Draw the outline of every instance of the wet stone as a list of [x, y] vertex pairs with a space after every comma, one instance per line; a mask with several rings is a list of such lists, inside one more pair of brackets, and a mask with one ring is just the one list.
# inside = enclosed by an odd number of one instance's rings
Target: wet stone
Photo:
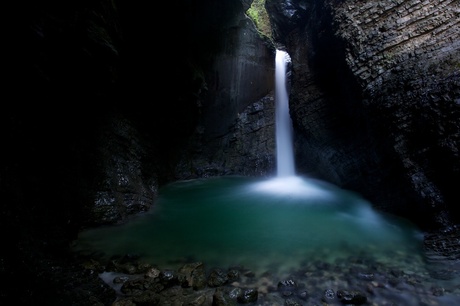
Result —
[[258, 298], [258, 291], [255, 289], [251, 289], [253, 288], [244, 290], [242, 294], [238, 296], [237, 301], [244, 304], [249, 303], [256, 302]]
[[362, 293], [358, 291], [338, 290], [337, 292], [337, 296], [342, 303], [345, 304], [350, 304], [359, 305], [363, 304], [367, 302], [367, 296]]
[[333, 289], [328, 289], [324, 291], [323, 297], [325, 300], [326, 301], [335, 299], [335, 293]]
[[216, 287], [221, 286], [227, 283], [229, 279], [227, 273], [221, 269], [213, 269], [210, 274], [208, 280], [208, 286], [212, 287]]

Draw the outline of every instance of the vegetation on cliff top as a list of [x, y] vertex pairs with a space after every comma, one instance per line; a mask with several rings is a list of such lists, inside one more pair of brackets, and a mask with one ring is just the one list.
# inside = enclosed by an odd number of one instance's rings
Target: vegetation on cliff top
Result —
[[268, 14], [265, 8], [265, 0], [254, 0], [251, 5], [251, 7], [245, 13], [253, 20], [255, 25], [259, 32], [271, 39], [272, 35], [272, 31], [270, 22]]

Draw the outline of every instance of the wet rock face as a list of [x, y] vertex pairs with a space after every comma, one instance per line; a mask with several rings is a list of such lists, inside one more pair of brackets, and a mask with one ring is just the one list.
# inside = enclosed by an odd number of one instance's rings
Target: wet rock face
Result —
[[275, 41], [281, 46], [287, 43], [287, 39], [291, 31], [298, 27], [299, 24], [303, 22], [302, 20], [305, 20], [307, 9], [308, 4], [304, 1], [297, 1], [287, 0], [277, 1], [273, 1], [267, 0], [265, 6], [268, 13], [269, 11], [269, 16], [272, 27], [272, 34]]
[[[233, 17], [225, 21], [220, 19], [221, 30], [216, 37], [218, 48], [209, 54], [209, 58], [202, 67], [203, 87], [198, 96], [198, 117], [190, 137], [185, 145], [178, 149], [179, 155], [174, 171], [174, 179], [215, 176], [228, 174], [265, 175], [273, 170], [274, 148], [274, 100], [273, 100], [275, 52], [274, 45], [259, 33], [252, 22], [244, 13], [245, 7], [237, 1], [233, 1]], [[213, 16], [220, 13], [221, 3], [209, 14]]]
[[[400, 3], [387, 2], [364, 6], [352, 3], [337, 8], [335, 17], [342, 25], [338, 30], [342, 38], [348, 42], [346, 50], [346, 61], [363, 89], [364, 95], [363, 103], [373, 112], [381, 114], [380, 126], [387, 124], [388, 128], [381, 128], [388, 136], [388, 140], [401, 163], [405, 178], [410, 186], [420, 197], [420, 201], [426, 207], [435, 207], [437, 222], [442, 224], [447, 222], [440, 211], [445, 208], [456, 211], [454, 191], [445, 177], [459, 178], [459, 154], [458, 150], [460, 127], [458, 123], [460, 108], [457, 102], [460, 92], [459, 54], [460, 46], [460, 32], [456, 26], [460, 15], [457, 4], [450, 1], [436, 1], [428, 4], [412, 1]], [[361, 31], [362, 35], [352, 35]]]
[[191, 139], [189, 147], [184, 152], [181, 160], [176, 167], [176, 174], [178, 178], [185, 179], [223, 175], [233, 175], [266, 176], [271, 175], [276, 167], [275, 156], [276, 145], [274, 140], [275, 126], [274, 120], [275, 114], [273, 92], [248, 106], [239, 113], [225, 135], [214, 139], [205, 140], [204, 130], [198, 129]]
[[[285, 45], [292, 59], [291, 115], [296, 129], [296, 151], [298, 167], [301, 172], [311, 172], [337, 184], [358, 191], [382, 209], [409, 217], [424, 227], [443, 227], [459, 221], [454, 189], [447, 177], [458, 180], [460, 174], [458, 146], [460, 137], [459, 116], [460, 75], [459, 70], [460, 31], [456, 25], [459, 17], [458, 5], [451, 1], [438, 1], [434, 4], [415, 1], [342, 1], [314, 2], [290, 1], [291, 6], [303, 14], [304, 19], [289, 18], [288, 12], [281, 13], [283, 5], [267, 0], [267, 7], [275, 20], [282, 20], [278, 25], [285, 36]], [[414, 216], [412, 210], [417, 210], [419, 217]]]

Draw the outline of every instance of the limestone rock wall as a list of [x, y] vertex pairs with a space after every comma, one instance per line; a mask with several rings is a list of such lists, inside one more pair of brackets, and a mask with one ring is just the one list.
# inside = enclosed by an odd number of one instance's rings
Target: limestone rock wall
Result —
[[[459, 209], [455, 202], [455, 192], [448, 178], [459, 179], [459, 102], [459, 8], [458, 1], [285, 1], [267, 1], [267, 8], [276, 14], [277, 32], [293, 61], [291, 113], [297, 133], [296, 151], [299, 170], [325, 179], [363, 194], [381, 209], [406, 216], [425, 227], [447, 226], [459, 220]], [[289, 7], [290, 14], [279, 14], [283, 7]], [[420, 217], [414, 215], [415, 210]]]
[[273, 98], [275, 53], [274, 45], [257, 31], [252, 21], [245, 15], [243, 6], [239, 3], [233, 17], [223, 27], [219, 35], [217, 52], [211, 55], [202, 70], [203, 85], [198, 100], [198, 121], [186, 146], [179, 149], [180, 157], [175, 170], [174, 179], [180, 179], [228, 174], [251, 175], [266, 175], [272, 172], [274, 165], [274, 102]]
[[[335, 20], [342, 25], [336, 30], [340, 37], [346, 41], [346, 59], [347, 63], [363, 89], [363, 103], [375, 114], [380, 114], [379, 126], [387, 135], [395, 153], [404, 169], [404, 177], [412, 189], [419, 195], [421, 205], [433, 208], [440, 223], [445, 223], [444, 208], [457, 212], [456, 196], [449, 179], [458, 180], [460, 176], [459, 142], [460, 138], [460, 108], [458, 103], [460, 95], [460, 32], [458, 26], [460, 22], [460, 7], [458, 1], [393, 1], [363, 4], [359, 3], [350, 3], [336, 8]], [[455, 214], [450, 215], [459, 220]], [[363, 33], [366, 35], [353, 35]]]
[[[244, 5], [238, 1], [225, 1], [220, 3], [198, 2], [185, 7], [177, 3], [172, 7], [177, 15], [177, 25], [183, 27], [183, 35], [175, 40], [169, 30], [164, 31], [158, 20], [152, 20], [147, 12], [137, 13], [137, 5], [125, 2], [120, 21], [125, 36], [120, 68], [122, 77], [119, 83], [117, 102], [104, 124], [98, 128], [98, 144], [95, 155], [99, 159], [97, 170], [101, 182], [94, 188], [94, 204], [89, 210], [86, 224], [92, 225], [123, 222], [129, 216], [149, 209], [154, 203], [157, 189], [168, 182], [182, 179], [227, 174], [265, 174], [272, 166], [274, 144], [272, 138], [273, 98], [270, 99], [274, 77], [274, 49], [270, 42], [256, 31], [253, 23], [244, 13]], [[159, 30], [158, 37], [167, 42], [158, 52], [152, 52], [148, 36]], [[148, 75], [139, 72], [149, 70]]]
[[274, 97], [272, 93], [250, 104], [238, 114], [231, 126], [229, 126], [225, 135], [206, 141], [203, 138], [202, 132], [198, 131], [190, 140], [190, 144], [184, 157], [176, 166], [177, 174], [180, 179], [186, 179], [224, 175], [269, 176], [274, 175], [276, 153], [275, 134], [275, 108]]
[[228, 129], [233, 123], [239, 113], [250, 104], [268, 94], [274, 89], [274, 48], [267, 39], [257, 32], [253, 23], [242, 11], [236, 13], [237, 17], [233, 24], [229, 24], [220, 35], [222, 49], [217, 54], [213, 54], [210, 65], [205, 71], [206, 92], [202, 95], [201, 119], [199, 123], [209, 139], [221, 136], [228, 133]]

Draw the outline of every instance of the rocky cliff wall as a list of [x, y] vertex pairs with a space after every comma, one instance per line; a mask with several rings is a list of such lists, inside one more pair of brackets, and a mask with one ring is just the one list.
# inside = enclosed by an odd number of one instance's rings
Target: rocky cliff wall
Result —
[[230, 174], [249, 175], [266, 175], [274, 169], [274, 102], [273, 98], [275, 53], [274, 45], [256, 29], [251, 19], [245, 15], [245, 6], [235, 0], [237, 9], [218, 35], [218, 51], [210, 55], [202, 71], [202, 90], [199, 95], [198, 119], [187, 145], [179, 149], [181, 156], [175, 170], [174, 179], [182, 179]]
[[459, 7], [457, 1], [390, 1], [386, 2], [364, 1], [267, 1], [267, 9], [274, 14], [273, 20], [277, 22], [274, 32], [279, 42], [285, 45], [293, 61], [291, 112], [296, 130], [296, 151], [299, 170], [322, 178], [361, 193], [381, 209], [406, 216], [426, 228], [451, 225], [451, 216], [458, 221], [459, 211], [455, 201], [455, 193], [448, 178], [459, 179], [459, 54]]
[[[183, 29], [182, 35], [175, 40], [170, 32], [159, 31], [158, 20], [152, 20], [147, 12], [137, 14], [136, 6], [130, 3], [124, 3], [124, 10], [121, 14], [120, 23], [124, 30], [124, 52], [121, 56], [120, 98], [131, 103], [120, 103], [100, 130], [101, 137], [97, 148], [102, 182], [95, 189], [94, 205], [90, 211], [87, 220], [94, 224], [121, 222], [131, 215], [148, 209], [153, 204], [158, 187], [174, 180], [228, 174], [244, 174], [265, 173], [271, 166], [273, 155], [272, 127], [273, 101], [269, 97], [273, 87], [274, 73], [274, 49], [270, 42], [257, 32], [252, 22], [244, 13], [244, 6], [238, 1], [226, 1], [218, 3], [195, 3], [183, 6], [178, 3], [171, 7], [178, 18], [177, 22]], [[145, 38], [151, 33], [157, 33], [167, 43], [157, 52], [153, 52]], [[148, 69], [148, 75], [138, 72]], [[144, 107], [145, 102], [150, 103], [151, 107]]]

